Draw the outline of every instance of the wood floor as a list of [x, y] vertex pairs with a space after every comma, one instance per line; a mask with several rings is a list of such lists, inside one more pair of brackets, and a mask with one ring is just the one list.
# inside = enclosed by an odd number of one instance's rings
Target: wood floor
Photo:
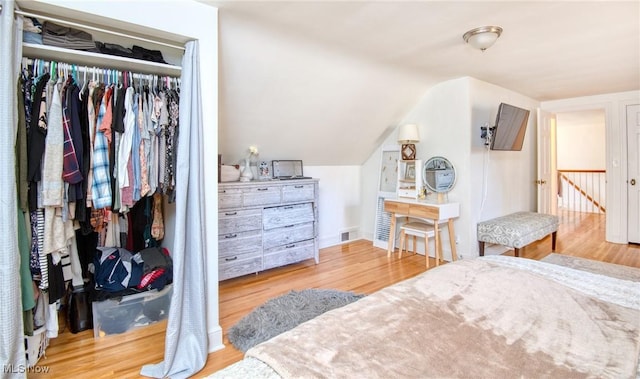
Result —
[[[225, 349], [209, 354], [205, 368], [194, 377], [201, 378], [241, 359], [243, 354], [227, 342], [226, 331], [254, 308], [270, 298], [294, 289], [317, 288], [331, 288], [368, 294], [387, 286], [423, 272], [425, 268], [423, 256], [405, 255], [400, 260], [395, 256], [387, 259], [386, 250], [373, 247], [370, 241], [362, 240], [323, 249], [320, 253], [321, 263], [316, 265], [311, 261], [275, 269], [262, 273], [229, 280], [219, 283], [220, 324], [223, 329]], [[46, 357], [39, 361], [40, 370], [48, 370], [48, 374], [32, 372], [28, 373], [28, 378], [138, 378], [141, 365], [159, 362], [163, 359], [166, 321], [136, 331], [95, 341], [91, 330], [76, 334], [66, 331], [50, 342]], [[562, 213], [556, 252], [568, 255], [592, 259], [640, 268], [640, 246], [613, 244], [604, 241], [604, 215]], [[550, 236], [521, 250], [522, 258], [541, 259], [550, 253], [551, 247]], [[513, 255], [512, 249], [505, 255]]]

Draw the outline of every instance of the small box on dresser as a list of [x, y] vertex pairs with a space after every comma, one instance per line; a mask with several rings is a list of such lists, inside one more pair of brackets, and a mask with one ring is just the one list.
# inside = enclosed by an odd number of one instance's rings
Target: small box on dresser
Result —
[[277, 181], [221, 183], [219, 189], [219, 281], [289, 264], [312, 258], [319, 263], [318, 232], [318, 179], [298, 179], [297, 180]]

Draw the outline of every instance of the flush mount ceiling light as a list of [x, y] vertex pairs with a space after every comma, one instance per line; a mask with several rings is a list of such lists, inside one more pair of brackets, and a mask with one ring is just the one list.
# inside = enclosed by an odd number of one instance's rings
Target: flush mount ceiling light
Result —
[[492, 46], [501, 34], [503, 30], [500, 26], [483, 26], [468, 31], [462, 36], [465, 42], [474, 47], [483, 51]]

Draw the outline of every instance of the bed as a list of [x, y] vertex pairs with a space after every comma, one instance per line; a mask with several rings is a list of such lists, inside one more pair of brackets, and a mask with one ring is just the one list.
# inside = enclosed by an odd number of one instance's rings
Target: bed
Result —
[[640, 270], [627, 267], [552, 254], [546, 262], [502, 256], [492, 256], [449, 263], [381, 290], [344, 307], [327, 312], [247, 351], [243, 360], [213, 374], [211, 378], [509, 378], [517, 377], [528, 378], [639, 378], [638, 361], [640, 350]]

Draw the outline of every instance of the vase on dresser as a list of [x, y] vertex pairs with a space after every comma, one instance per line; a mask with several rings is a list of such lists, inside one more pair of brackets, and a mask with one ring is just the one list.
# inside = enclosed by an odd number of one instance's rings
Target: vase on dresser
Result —
[[252, 180], [254, 176], [252, 172], [250, 164], [251, 164], [250, 159], [246, 158], [243, 163], [241, 171], [240, 180], [242, 182], [248, 182]]

